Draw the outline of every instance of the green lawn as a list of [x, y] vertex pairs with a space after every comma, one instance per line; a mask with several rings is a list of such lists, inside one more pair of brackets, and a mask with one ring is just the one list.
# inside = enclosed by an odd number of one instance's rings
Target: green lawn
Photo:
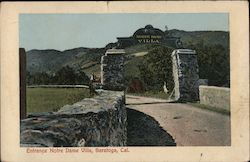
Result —
[[26, 98], [27, 102], [27, 113], [42, 112], [46, 112], [55, 111], [57, 110], [61, 107], [67, 104], [72, 104], [83, 99], [87, 97], [90, 97], [89, 90], [84, 88], [27, 88], [27, 94]]

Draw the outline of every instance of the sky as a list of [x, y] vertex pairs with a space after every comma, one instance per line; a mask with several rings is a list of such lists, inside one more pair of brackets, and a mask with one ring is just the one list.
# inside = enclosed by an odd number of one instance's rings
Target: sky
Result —
[[89, 47], [94, 48], [103, 47], [108, 43], [117, 41], [116, 37], [125, 37], [132, 36], [137, 29], [142, 28], [149, 24], [153, 25], [153, 27], [158, 28], [164, 31], [166, 25], [170, 31], [170, 29], [176, 29], [188, 31], [229, 31], [228, 13], [153, 13], [135, 13], [127, 14], [121, 13], [123, 14], [19, 14], [19, 45], [27, 50], [26, 51], [33, 49], [54, 49], [63, 51], [63, 50], [81, 47]]

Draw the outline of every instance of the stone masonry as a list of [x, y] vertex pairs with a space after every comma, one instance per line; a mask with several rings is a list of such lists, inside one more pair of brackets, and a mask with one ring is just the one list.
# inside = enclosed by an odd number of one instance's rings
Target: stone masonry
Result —
[[85, 146], [89, 147], [94, 146], [125, 146], [127, 139], [127, 117], [125, 105], [124, 92], [116, 92], [112, 91], [98, 90], [99, 95], [93, 98], [86, 98], [72, 105], [66, 105], [56, 112], [33, 114], [29, 115], [28, 118], [21, 120], [20, 139], [21, 147], [81, 147]]
[[124, 59], [125, 61], [124, 54], [125, 54], [124, 50], [113, 49], [109, 49], [109, 51], [108, 49], [103, 57], [102, 55], [101, 62], [101, 81], [103, 88], [104, 89], [109, 90], [120, 91], [125, 89], [124, 80]]
[[218, 109], [222, 109], [230, 111], [230, 88], [226, 87], [207, 86], [202, 85], [200, 87], [199, 85], [200, 104], [206, 105], [218, 108]]
[[177, 49], [172, 52], [173, 76], [175, 85], [175, 100], [178, 101], [183, 102], [194, 101], [198, 101], [199, 99], [199, 84], [198, 80], [199, 80], [198, 70], [197, 55], [195, 51], [194, 50], [186, 49]]

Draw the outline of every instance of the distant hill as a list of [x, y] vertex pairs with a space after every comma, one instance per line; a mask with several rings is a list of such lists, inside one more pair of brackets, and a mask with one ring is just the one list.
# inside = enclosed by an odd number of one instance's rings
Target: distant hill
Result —
[[205, 45], [212, 45], [219, 44], [228, 49], [229, 45], [229, 32], [221, 31], [186, 31], [174, 29], [168, 31], [171, 36], [181, 37], [181, 40], [185, 46], [192, 44], [194, 45], [199, 43], [203, 43]]
[[90, 68], [94, 65], [100, 63], [100, 59], [102, 54], [105, 52], [105, 48], [89, 48], [79, 47], [81, 48], [77, 48], [63, 51], [51, 50], [52, 49], [44, 50], [33, 50], [27, 51], [27, 69], [31, 74], [37, 72], [45, 72], [51, 74], [55, 73], [58, 70], [64, 66], [68, 65], [76, 69], [86, 69]]
[[[106, 48], [86, 48], [82, 47], [61, 51], [51, 49], [45, 50], [33, 50], [27, 51], [27, 71], [31, 72], [31, 74], [37, 72], [45, 72], [50, 74], [54, 73], [62, 67], [67, 65], [76, 69], [80, 69], [84, 71], [88, 75], [94, 72], [96, 75], [100, 75], [100, 63], [101, 57], [107, 49], [107, 45]], [[183, 42], [184, 46], [193, 45], [200, 43], [202, 43], [205, 45], [212, 45], [219, 44], [226, 48], [230, 47], [229, 46], [229, 33], [222, 31], [195, 31], [191, 32], [173, 29], [168, 31], [168, 34], [172, 36], [180, 37]], [[150, 45], [142, 45], [137, 45], [126, 48], [125, 50], [127, 53], [127, 58], [125, 63], [126, 71], [126, 76], [138, 76], [139, 74], [137, 65], [141, 62], [144, 56], [150, 48]], [[109, 45], [113, 43], [108, 43]]]

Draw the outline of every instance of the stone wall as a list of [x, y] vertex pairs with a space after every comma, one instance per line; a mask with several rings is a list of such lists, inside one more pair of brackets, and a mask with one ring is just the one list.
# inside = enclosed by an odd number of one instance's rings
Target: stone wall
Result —
[[66, 105], [56, 112], [36, 114], [29, 115], [27, 119], [21, 120], [21, 136], [20, 142], [22, 147], [32, 146], [41, 147], [58, 147], [62, 146], [69, 147], [96, 146], [122, 146], [126, 145], [127, 137], [127, 118], [124, 93], [111, 91], [99, 90], [97, 96], [93, 98], [86, 98], [72, 105]]
[[183, 102], [190, 101], [195, 101], [199, 100], [199, 86], [198, 79], [199, 81], [198, 69], [197, 56], [195, 51], [194, 50], [186, 49], [178, 49], [173, 51], [172, 56], [173, 71], [173, 75], [175, 86], [174, 91], [175, 89], [175, 100], [178, 101], [185, 101]]
[[200, 104], [202, 104], [219, 108], [227, 110], [231, 111], [230, 110], [230, 88], [221, 87], [209, 86], [199, 86]]
[[110, 90], [120, 91], [125, 89], [125, 85], [124, 70], [125, 70], [124, 65], [124, 59], [125, 61], [124, 54], [124, 50], [112, 49], [108, 50], [107, 50], [104, 56], [102, 56], [101, 61], [101, 81], [103, 88], [103, 89]]

